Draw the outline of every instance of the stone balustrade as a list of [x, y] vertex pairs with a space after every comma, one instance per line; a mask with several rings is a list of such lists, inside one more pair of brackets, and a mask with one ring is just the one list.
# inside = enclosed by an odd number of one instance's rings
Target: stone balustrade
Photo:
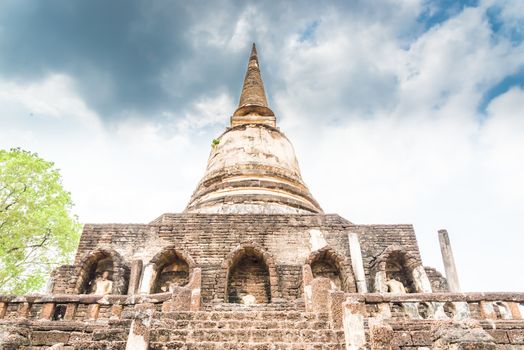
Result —
[[59, 321], [63, 320], [70, 321], [86, 321], [107, 320], [111, 318], [119, 318], [124, 310], [134, 308], [135, 304], [140, 304], [145, 302], [157, 304], [161, 307], [162, 303], [172, 300], [172, 293], [160, 293], [151, 295], [137, 296], [132, 296], [110, 295], [103, 296], [97, 295], [46, 295], [12, 296], [0, 295], [0, 320], [14, 320], [18, 319]]
[[80, 294], [42, 295], [38, 294], [25, 296], [18, 296], [0, 295], [0, 320], [17, 320], [21, 319], [57, 321], [98, 321], [121, 318], [121, 314], [126, 311], [130, 311], [138, 305], [143, 304], [153, 305], [159, 311], [165, 310], [196, 311], [200, 310], [200, 287], [201, 283], [200, 270], [196, 268], [187, 286], [181, 287], [175, 287], [169, 292], [153, 294], [127, 296], [123, 295], [90, 295]]
[[459, 349], [458, 344], [469, 344], [470, 348], [495, 349], [506, 346], [524, 346], [524, 331], [522, 331], [524, 310], [524, 293], [429, 293], [395, 294], [381, 293], [355, 294], [332, 291], [329, 294], [328, 308], [334, 327], [344, 330], [347, 349], [361, 349], [367, 344], [373, 349], [386, 349], [392, 344], [401, 349], [425, 348], [440, 349]]
[[62, 321], [90, 321], [114, 319], [119, 319], [123, 311], [133, 309], [136, 305], [146, 303], [154, 304], [160, 312], [167, 305], [181, 305], [176, 309], [191, 311], [191, 290], [187, 291], [181, 288], [171, 292], [137, 296], [108, 295], [104, 296], [88, 295], [35, 295], [19, 297], [0, 295], [0, 320], [20, 319]]
[[418, 320], [460, 320], [469, 318], [481, 320], [485, 319], [490, 320], [522, 320], [524, 313], [524, 293], [424, 293], [402, 294], [377, 293], [359, 294], [350, 294], [346, 293], [345, 298], [364, 305], [367, 317], [379, 317], [383, 319]]

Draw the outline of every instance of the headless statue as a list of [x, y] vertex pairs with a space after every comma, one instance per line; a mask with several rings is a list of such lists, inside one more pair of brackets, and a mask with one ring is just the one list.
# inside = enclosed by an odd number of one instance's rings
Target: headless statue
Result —
[[113, 283], [109, 278], [109, 271], [104, 271], [101, 278], [96, 279], [96, 288], [94, 293], [92, 294], [99, 295], [106, 295], [111, 293], [112, 291]]
[[386, 282], [387, 288], [388, 286], [388, 291], [389, 293], [400, 294], [406, 294], [406, 291], [404, 285], [399, 281], [393, 278]]
[[250, 294], [247, 294], [241, 298], [244, 305], [249, 305], [256, 304], [256, 297]]

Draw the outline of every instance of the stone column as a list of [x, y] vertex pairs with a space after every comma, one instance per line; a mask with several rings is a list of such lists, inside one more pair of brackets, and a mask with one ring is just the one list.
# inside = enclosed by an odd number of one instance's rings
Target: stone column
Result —
[[450, 243], [449, 236], [447, 230], [442, 229], [438, 231], [440, 245], [446, 276], [450, 292], [460, 292], [460, 288], [458, 276], [456, 267]]
[[361, 250], [361, 249], [357, 232], [350, 232], [348, 235], [349, 246], [353, 271], [357, 285], [357, 289], [359, 293], [368, 293], [366, 282]]
[[142, 274], [143, 263], [141, 259], [137, 259], [132, 261], [131, 266], [130, 276], [129, 280], [128, 295], [135, 295], [139, 287], [141, 272]]
[[142, 276], [140, 284], [140, 294], [150, 294], [154, 276], [154, 268], [153, 264], [149, 264], [145, 266], [143, 275]]
[[311, 283], [313, 279], [311, 268], [309, 264], [305, 264], [302, 269], [303, 282], [303, 286], [304, 290], [303, 295], [305, 304], [305, 308], [309, 313], [312, 309], [312, 290]]
[[375, 275], [374, 282], [374, 292], [383, 293], [387, 293], [388, 289], [387, 284], [386, 286], [386, 281], [387, 275], [386, 277], [386, 272], [378, 267], [378, 270]]

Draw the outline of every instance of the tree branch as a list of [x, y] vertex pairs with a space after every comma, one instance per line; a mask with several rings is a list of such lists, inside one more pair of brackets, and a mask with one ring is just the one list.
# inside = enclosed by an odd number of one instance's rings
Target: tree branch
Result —
[[16, 199], [12, 202], [6, 205], [6, 203], [7, 203], [10, 197], [17, 193], [17, 191], [15, 190], [10, 190], [10, 192], [5, 198], [3, 201], [2, 206], [7, 205], [3, 208], [0, 211], [1, 212], [5, 212], [12, 206], [17, 203], [17, 201], [20, 197], [22, 194], [26, 192], [28, 187], [27, 184], [23, 183], [24, 187], [20, 192]]
[[[7, 251], [7, 254], [13, 253], [15, 251], [23, 249], [25, 250], [26, 249], [39, 248], [43, 247], [46, 242], [48, 239], [50, 234], [50, 230], [48, 229], [41, 242], [37, 244], [29, 245], [20, 247], [16, 247], [12, 248]], [[31, 251], [28, 255], [32, 253]]]

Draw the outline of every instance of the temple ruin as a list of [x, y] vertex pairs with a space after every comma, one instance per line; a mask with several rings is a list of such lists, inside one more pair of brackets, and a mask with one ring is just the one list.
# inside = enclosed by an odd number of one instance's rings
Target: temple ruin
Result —
[[399, 349], [407, 350], [442, 349], [524, 349], [524, 293], [461, 293], [447, 231], [439, 232], [447, 279], [435, 269], [423, 265], [412, 225], [360, 225], [335, 214], [325, 214], [304, 183], [291, 142], [277, 126], [277, 119], [268, 104], [261, 76], [257, 51], [253, 43], [238, 107], [232, 114], [229, 127], [213, 141], [207, 167], [184, 212], [163, 214], [147, 224], [85, 224], [73, 265], [60, 266], [52, 274], [47, 294], [26, 296], [0, 295], [0, 349], [122, 349], [133, 350], [200, 349]]

